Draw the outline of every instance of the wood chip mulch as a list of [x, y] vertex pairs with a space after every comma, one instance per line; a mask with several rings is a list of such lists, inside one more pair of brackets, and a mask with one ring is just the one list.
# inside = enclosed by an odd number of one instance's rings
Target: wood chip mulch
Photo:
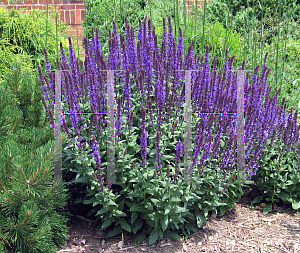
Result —
[[83, 219], [78, 219], [75, 224], [70, 229], [68, 244], [57, 251], [57, 253], [70, 252], [101, 253], [126, 252], [163, 253], [178, 253], [185, 252], [189, 253], [208, 252], [260, 252], [293, 253], [300, 252], [300, 213], [295, 212], [289, 206], [281, 206], [264, 216], [260, 205], [253, 210], [250, 209], [250, 200], [246, 195], [237, 203], [237, 208], [231, 210], [223, 216], [210, 217], [207, 222], [198, 232], [193, 234], [184, 240], [182, 239], [178, 241], [160, 240], [156, 244], [149, 246], [147, 240], [139, 244], [133, 244], [129, 236], [124, 234], [124, 245], [121, 236], [113, 238], [105, 238], [100, 230], [92, 229], [88, 222]]

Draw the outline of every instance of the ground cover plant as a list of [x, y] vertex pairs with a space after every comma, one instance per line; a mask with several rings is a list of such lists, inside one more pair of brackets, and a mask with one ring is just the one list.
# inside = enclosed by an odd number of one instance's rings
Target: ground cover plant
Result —
[[[150, 245], [160, 238], [177, 239], [179, 233], [188, 234], [196, 230], [196, 226], [201, 227], [210, 213], [226, 212], [228, 208], [234, 208], [236, 202], [243, 194], [242, 186], [230, 182], [235, 182], [236, 172], [235, 167], [236, 116], [227, 114], [236, 111], [237, 95], [237, 78], [232, 64], [234, 57], [229, 57], [226, 50], [224, 68], [218, 70], [216, 57], [211, 64], [207, 45], [205, 57], [201, 59], [193, 53], [193, 42], [185, 55], [182, 31], [177, 46], [175, 41], [170, 17], [167, 31], [166, 23], [163, 18], [163, 41], [159, 49], [155, 27], [151, 27], [151, 20], [146, 18], [142, 21], [136, 38], [133, 27], [126, 22], [126, 37], [118, 33], [115, 23], [110, 35], [109, 46], [110, 50], [107, 61], [103, 56], [98, 28], [93, 34], [91, 43], [85, 38], [86, 57], [84, 63], [77, 60], [70, 38], [70, 58], [67, 59], [63, 46], [61, 46], [62, 61], [57, 63], [58, 70], [64, 70], [62, 78], [62, 111], [69, 113], [62, 118], [62, 126], [64, 133], [64, 168], [69, 175], [73, 173], [73, 183], [86, 183], [86, 196], [77, 202], [92, 204], [94, 208], [90, 214], [97, 217], [101, 230], [108, 230], [108, 237], [127, 231], [133, 233], [135, 241], [141, 241], [150, 234]], [[276, 146], [283, 142], [287, 150], [295, 153], [295, 160], [289, 166], [293, 176], [299, 168], [299, 124], [297, 124], [297, 113], [292, 110], [287, 114], [284, 100], [281, 106], [276, 105], [280, 88], [273, 97], [269, 96], [272, 87], [268, 86], [268, 76], [270, 72], [266, 64], [267, 54], [264, 59], [261, 73], [258, 65], [250, 76], [249, 71], [245, 76], [245, 143], [246, 179], [252, 179], [256, 175], [263, 174], [266, 167], [260, 167], [262, 160], [270, 154], [269, 146]], [[123, 183], [119, 185], [110, 183], [106, 186], [107, 147], [106, 104], [107, 74], [105, 70], [111, 69], [124, 70], [116, 72], [114, 84], [117, 104], [116, 113], [116, 180]], [[192, 106], [194, 113], [192, 124], [192, 166], [186, 171], [183, 163], [184, 121], [185, 82], [183, 73], [176, 70], [200, 70], [192, 73]], [[55, 74], [51, 71], [51, 67], [48, 63], [45, 76], [40, 69], [40, 79], [43, 90], [43, 103], [54, 128], [53, 109], [53, 98]], [[294, 209], [298, 209], [298, 192], [292, 189], [281, 196], [286, 201], [291, 200], [285, 195], [290, 193]], [[265, 186], [274, 184], [270, 175], [265, 175]], [[265, 165], [274, 161], [274, 157], [266, 160]], [[189, 184], [184, 184], [186, 174], [189, 178]], [[83, 115], [91, 112], [95, 114]]]
[[47, 125], [48, 120], [41, 99], [42, 92], [33, 72], [22, 68], [20, 62], [12, 62], [10, 71], [4, 74], [4, 79], [0, 85], [0, 159], [0, 252], [54, 252], [57, 247], [62, 245], [66, 242], [68, 229], [67, 224], [68, 218], [66, 208], [68, 196], [65, 186], [53, 179], [53, 160], [54, 141], [53, 134]]

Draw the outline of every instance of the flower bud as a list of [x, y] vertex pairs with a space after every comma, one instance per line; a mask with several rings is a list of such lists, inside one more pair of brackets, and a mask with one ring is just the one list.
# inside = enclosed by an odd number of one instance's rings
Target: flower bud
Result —
[[167, 175], [169, 178], [170, 174], [170, 169], [168, 164], [167, 166]]

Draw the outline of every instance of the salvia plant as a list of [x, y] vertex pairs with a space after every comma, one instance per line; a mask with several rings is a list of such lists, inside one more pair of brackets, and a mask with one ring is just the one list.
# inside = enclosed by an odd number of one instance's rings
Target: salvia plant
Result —
[[[201, 227], [210, 213], [223, 213], [235, 207], [235, 203], [243, 194], [242, 185], [236, 184], [237, 88], [237, 77], [232, 64], [234, 57], [229, 57], [227, 51], [223, 68], [218, 68], [216, 58], [211, 62], [209, 56], [209, 49], [207, 45], [205, 57], [200, 58], [194, 51], [192, 42], [185, 55], [182, 31], [176, 46], [170, 18], [168, 26], [163, 18], [163, 39], [160, 48], [157, 42], [157, 36], [147, 16], [140, 24], [137, 36], [126, 20], [126, 36], [119, 34], [114, 23], [114, 29], [110, 33], [108, 60], [104, 59], [98, 30], [93, 34], [91, 42], [85, 39], [85, 62], [80, 61], [76, 58], [70, 38], [70, 59], [66, 57], [63, 47], [61, 47], [61, 61], [57, 60], [57, 69], [62, 71], [61, 91], [62, 95], [62, 128], [64, 137], [63, 166], [66, 171], [75, 173], [73, 183], [87, 183], [86, 198], [76, 201], [94, 205], [89, 215], [94, 215], [102, 230], [108, 230], [107, 236], [114, 236], [124, 231], [132, 233], [134, 241], [142, 241], [150, 234], [149, 245], [164, 237], [178, 239], [180, 233], [187, 235]], [[299, 126], [297, 122], [297, 112], [290, 111], [287, 118], [284, 101], [281, 106], [277, 105], [278, 90], [274, 97], [268, 97], [272, 87], [268, 87], [268, 77], [267, 54], [260, 74], [258, 65], [251, 76], [248, 71], [244, 77], [245, 95], [245, 180], [251, 179], [259, 172], [261, 159], [268, 154], [268, 147], [274, 146], [282, 140], [286, 149], [295, 153], [298, 159], [294, 169], [299, 169]], [[107, 70], [114, 70], [114, 89], [116, 101], [115, 116], [116, 139], [115, 160], [115, 179], [119, 184], [106, 181], [107, 165], [107, 87], [108, 75]], [[185, 158], [185, 124], [184, 120], [185, 86], [185, 70], [193, 70], [191, 74], [191, 104], [193, 113], [191, 125], [192, 135], [192, 163], [188, 171], [184, 165]], [[42, 100], [54, 128], [53, 110], [55, 79], [55, 73], [51, 71], [51, 67], [48, 63], [45, 75], [39, 68], [40, 78], [44, 93]], [[184, 180], [187, 175], [190, 181]]]

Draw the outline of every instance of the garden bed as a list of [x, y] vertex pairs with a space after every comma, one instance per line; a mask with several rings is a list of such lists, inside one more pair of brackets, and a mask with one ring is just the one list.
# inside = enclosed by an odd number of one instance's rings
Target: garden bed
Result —
[[300, 252], [300, 214], [296, 212], [287, 206], [282, 206], [278, 207], [267, 215], [263, 215], [261, 206], [258, 206], [253, 210], [250, 209], [250, 199], [246, 194], [237, 204], [237, 208], [231, 210], [223, 216], [210, 217], [207, 223], [194, 234], [185, 240], [174, 241], [161, 240], [153, 245], [148, 246], [147, 240], [140, 244], [133, 244], [128, 236], [124, 234], [125, 245], [119, 249], [118, 244], [122, 239], [121, 237], [109, 238], [105, 238], [100, 230], [92, 229], [89, 225], [89, 223], [78, 218], [78, 222], [73, 222], [77, 225], [72, 226], [69, 233], [70, 239], [65, 247], [57, 251], [57, 253], [70, 252], [102, 252], [106, 253], [111, 252], [141, 252], [152, 253], [157, 252], [161, 253], [198, 252], [295, 252]]

